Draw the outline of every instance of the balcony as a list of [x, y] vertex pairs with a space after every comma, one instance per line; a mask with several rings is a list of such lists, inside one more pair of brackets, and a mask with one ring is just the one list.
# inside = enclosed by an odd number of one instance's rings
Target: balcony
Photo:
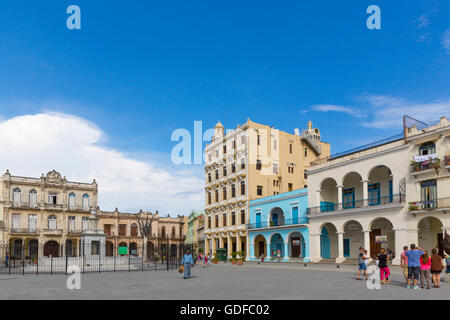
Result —
[[436, 171], [437, 173], [441, 167], [441, 160], [435, 156], [437, 155], [435, 154], [430, 154], [432, 155], [422, 156], [417, 156], [413, 158], [415, 159], [411, 161], [411, 171], [414, 176], [415, 176]]
[[308, 224], [309, 221], [307, 217], [299, 217], [296, 219], [287, 219], [281, 220], [276, 223], [273, 221], [268, 221], [252, 223], [246, 225], [247, 229], [251, 229], [270, 228], [277, 228], [281, 227], [297, 225], [304, 224]]
[[67, 232], [69, 235], [80, 235], [82, 234], [84, 230], [80, 229], [68, 229]]
[[19, 235], [17, 234], [28, 235], [35, 235], [39, 234], [39, 232], [37, 228], [11, 228], [9, 233], [12, 235], [12, 234]]
[[450, 197], [446, 197], [448, 198], [440, 198], [435, 200], [410, 202], [409, 205], [409, 211], [415, 213], [413, 212], [433, 211], [442, 209], [446, 209], [450, 208]]
[[50, 210], [55, 210], [62, 211], [64, 206], [61, 204], [57, 204], [45, 203], [45, 209]]
[[342, 213], [348, 210], [378, 208], [381, 206], [400, 204], [405, 202], [405, 194], [395, 194], [397, 195], [392, 195], [377, 197], [370, 199], [364, 199], [344, 202], [342, 203], [327, 203], [320, 206], [313, 207], [307, 208], [307, 216], [309, 217], [325, 215], [331, 213]]
[[90, 208], [85, 206], [79, 206], [69, 205], [67, 209], [68, 211], [77, 212], [90, 212]]
[[11, 203], [11, 207], [15, 208], [32, 209], [39, 209], [39, 205], [37, 203], [33, 203], [28, 201], [26, 202], [18, 202], [14, 201]]
[[61, 236], [63, 234], [63, 230], [61, 229], [43, 229], [41, 230], [44, 235], [48, 235]]

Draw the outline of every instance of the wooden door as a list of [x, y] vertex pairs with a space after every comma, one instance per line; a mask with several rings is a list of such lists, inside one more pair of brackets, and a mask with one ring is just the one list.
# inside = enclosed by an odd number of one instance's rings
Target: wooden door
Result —
[[370, 233], [370, 253], [372, 257], [376, 255], [380, 252], [381, 248], [381, 244], [375, 242], [375, 237], [381, 235], [381, 229], [372, 229]]

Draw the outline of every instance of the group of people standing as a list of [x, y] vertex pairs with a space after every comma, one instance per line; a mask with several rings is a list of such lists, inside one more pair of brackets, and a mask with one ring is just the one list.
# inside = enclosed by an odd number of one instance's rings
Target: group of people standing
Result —
[[[444, 267], [444, 260], [438, 253], [437, 249], [433, 248], [430, 256], [427, 250], [422, 249], [414, 244], [411, 244], [409, 248], [405, 246], [401, 255], [401, 265], [405, 279], [407, 288], [420, 289], [425, 287], [425, 281], [427, 285], [427, 289], [431, 289], [431, 280], [432, 280], [434, 288], [440, 288], [440, 275]], [[390, 271], [388, 263], [392, 258], [392, 253], [383, 248], [382, 248], [376, 256], [376, 263], [380, 271], [380, 280], [383, 285], [391, 281], [389, 279]], [[368, 281], [367, 265], [370, 259], [367, 250], [361, 247], [358, 257], [358, 263], [357, 280], [361, 280], [360, 276], [362, 271]], [[417, 285], [420, 278], [420, 287]]]

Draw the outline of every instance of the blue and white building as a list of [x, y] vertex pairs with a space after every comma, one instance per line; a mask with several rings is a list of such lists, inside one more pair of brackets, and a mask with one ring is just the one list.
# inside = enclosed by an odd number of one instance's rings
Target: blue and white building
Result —
[[308, 221], [306, 214], [308, 203], [308, 192], [306, 188], [296, 190], [271, 196], [260, 198], [249, 202], [249, 223], [247, 227], [249, 246], [249, 253], [247, 260], [252, 261], [259, 260], [263, 254], [265, 260], [278, 259], [282, 261], [310, 261], [309, 246]]

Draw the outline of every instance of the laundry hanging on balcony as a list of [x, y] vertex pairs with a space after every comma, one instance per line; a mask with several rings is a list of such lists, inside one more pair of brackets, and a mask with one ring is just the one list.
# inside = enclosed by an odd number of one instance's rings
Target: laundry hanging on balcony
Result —
[[422, 155], [414, 156], [414, 161], [417, 162], [422, 163], [426, 161], [428, 161], [432, 159], [434, 159], [438, 156], [435, 154], [431, 154], [427, 155]]

